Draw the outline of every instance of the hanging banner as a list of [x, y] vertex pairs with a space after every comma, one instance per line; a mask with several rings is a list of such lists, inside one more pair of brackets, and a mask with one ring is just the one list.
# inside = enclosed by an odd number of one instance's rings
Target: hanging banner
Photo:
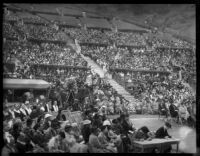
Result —
[[64, 115], [65, 115], [67, 121], [68, 120], [71, 124], [73, 123], [77, 123], [80, 127], [80, 125], [83, 120], [82, 116], [82, 112], [80, 111], [71, 112], [68, 110], [64, 110], [61, 112], [61, 116]]

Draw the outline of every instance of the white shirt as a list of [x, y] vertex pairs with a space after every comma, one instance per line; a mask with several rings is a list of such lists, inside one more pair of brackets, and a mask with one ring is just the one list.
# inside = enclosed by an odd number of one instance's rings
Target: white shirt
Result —
[[92, 75], [88, 75], [86, 79], [86, 84], [90, 85], [88, 86], [92, 85]]
[[20, 111], [26, 116], [27, 115], [24, 109], [22, 108], [20, 108]]
[[58, 106], [56, 105], [57, 106], [53, 105], [54, 111], [57, 112], [58, 112]]
[[50, 105], [46, 104], [48, 113], [50, 110], [49, 111], [49, 106]]
[[15, 112], [20, 113], [20, 110], [18, 110], [14, 109]]
[[9, 109], [9, 111], [12, 115], [13, 119], [15, 118], [15, 115], [13, 111]]
[[39, 108], [42, 109], [40, 110], [45, 111], [45, 108], [43, 106]]
[[26, 107], [25, 109], [26, 109], [29, 115], [31, 114], [32, 110], [31, 109]]

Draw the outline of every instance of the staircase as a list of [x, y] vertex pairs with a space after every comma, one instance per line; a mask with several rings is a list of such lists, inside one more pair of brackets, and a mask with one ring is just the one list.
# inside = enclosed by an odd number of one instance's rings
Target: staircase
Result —
[[105, 77], [105, 73], [99, 65], [98, 65], [92, 60], [88, 57], [85, 57], [85, 56], [81, 54], [81, 57], [86, 61], [87, 61], [88, 64], [95, 73], [99, 74], [101, 78], [105, 78], [106, 81], [112, 86], [114, 90], [116, 90], [118, 94], [122, 95], [122, 97], [124, 97], [128, 102], [129, 100], [129, 103], [128, 108], [133, 112], [135, 112], [135, 108], [136, 102], [139, 103], [139, 101], [137, 100], [129, 93], [120, 85], [114, 80], [110, 74], [106, 74], [106, 75]]

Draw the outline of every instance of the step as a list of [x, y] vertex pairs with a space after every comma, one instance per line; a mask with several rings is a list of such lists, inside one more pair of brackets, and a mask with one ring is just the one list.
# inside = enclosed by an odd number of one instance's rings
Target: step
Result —
[[[119, 84], [113, 79], [110, 78], [111, 76], [111, 74], [109, 78], [105, 78], [107, 79], [106, 80], [118, 93], [119, 94], [123, 96], [121, 97], [123, 97], [131, 103], [129, 104], [133, 104], [134, 105], [137, 100], [129, 93], [124, 89], [124, 87]], [[90, 58], [86, 57], [85, 56], [81, 54], [82, 58], [86, 61], [87, 61], [89, 66], [91, 66], [91, 67], [94, 71], [95, 72], [99, 74], [100, 76], [104, 77], [104, 73], [105, 74], [102, 68], [98, 65], [92, 60]]]

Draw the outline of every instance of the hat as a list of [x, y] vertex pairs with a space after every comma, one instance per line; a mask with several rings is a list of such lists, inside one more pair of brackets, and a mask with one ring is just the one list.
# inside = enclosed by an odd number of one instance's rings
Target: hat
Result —
[[53, 116], [50, 114], [45, 114], [44, 118], [47, 118]]
[[83, 123], [83, 125], [86, 125], [91, 123], [91, 121], [89, 120], [84, 120]]
[[110, 126], [111, 125], [110, 121], [106, 120], [103, 122], [103, 126]]
[[61, 121], [61, 127], [62, 129], [65, 128], [66, 125], [69, 124], [70, 124], [68, 120], [66, 121]]
[[171, 128], [171, 124], [169, 122], [165, 122], [165, 125], [169, 128]]
[[72, 123], [71, 127], [72, 126], [73, 127], [77, 127], [79, 125], [76, 123]]
[[103, 116], [103, 113], [101, 112], [100, 111], [99, 116]]
[[20, 107], [20, 103], [17, 103], [16, 102], [15, 107], [19, 108]]
[[100, 101], [99, 97], [97, 100], [96, 98], [96, 101]]
[[78, 99], [74, 99], [74, 101], [78, 102], [79, 100]]

